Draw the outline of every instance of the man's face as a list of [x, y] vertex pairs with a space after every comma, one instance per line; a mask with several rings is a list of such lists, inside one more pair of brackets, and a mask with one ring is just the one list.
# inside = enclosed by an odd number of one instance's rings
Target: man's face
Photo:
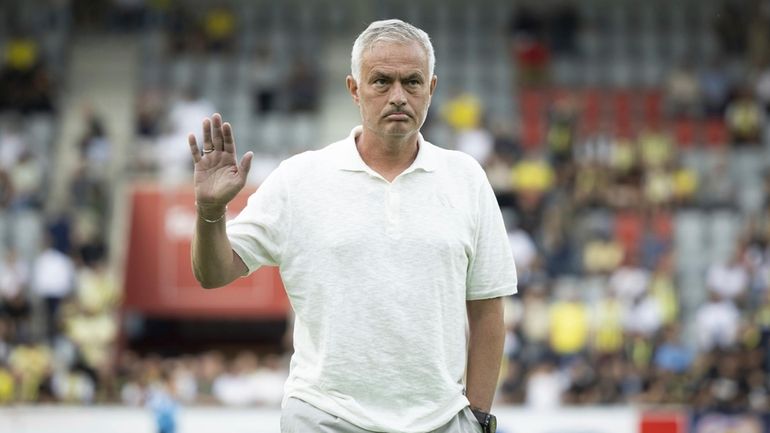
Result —
[[356, 82], [350, 75], [347, 79], [347, 84], [353, 98], [360, 108], [364, 128], [383, 138], [390, 137], [404, 137], [416, 133], [424, 123], [436, 83], [436, 76], [428, 77], [428, 56], [417, 42], [404, 43], [380, 42], [363, 53], [360, 82]]

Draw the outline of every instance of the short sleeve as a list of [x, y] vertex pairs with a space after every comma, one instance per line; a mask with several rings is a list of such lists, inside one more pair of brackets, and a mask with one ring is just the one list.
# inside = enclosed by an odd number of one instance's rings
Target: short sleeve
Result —
[[468, 266], [466, 289], [466, 300], [486, 299], [510, 295], [517, 292], [517, 274], [511, 249], [501, 212], [493, 191], [488, 181], [484, 175], [478, 193], [478, 209], [474, 240], [474, 245]]
[[246, 206], [237, 217], [227, 223], [227, 234], [233, 249], [245, 263], [250, 274], [262, 266], [280, 266], [288, 229], [290, 224], [289, 194], [285, 178], [285, 168], [282, 164], [267, 177], [257, 190], [249, 198]]

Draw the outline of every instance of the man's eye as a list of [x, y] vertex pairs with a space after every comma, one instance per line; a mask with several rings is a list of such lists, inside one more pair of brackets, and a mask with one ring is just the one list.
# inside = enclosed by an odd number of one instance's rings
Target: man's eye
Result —
[[407, 83], [411, 86], [415, 87], [421, 84], [419, 80], [411, 80]]
[[375, 85], [381, 86], [386, 84], [388, 82], [385, 79], [381, 78], [380, 79], [376, 79], [374, 82]]

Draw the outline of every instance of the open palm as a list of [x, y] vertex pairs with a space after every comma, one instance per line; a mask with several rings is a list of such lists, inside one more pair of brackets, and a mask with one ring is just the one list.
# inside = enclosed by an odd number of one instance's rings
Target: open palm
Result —
[[218, 208], [226, 206], [237, 194], [245, 184], [253, 156], [252, 152], [247, 152], [238, 165], [235, 143], [231, 125], [223, 122], [220, 114], [215, 113], [211, 119], [207, 118], [203, 120], [203, 140], [202, 153], [193, 134], [188, 135], [188, 141], [194, 162], [194, 184], [196, 201], [199, 207], [212, 208]]

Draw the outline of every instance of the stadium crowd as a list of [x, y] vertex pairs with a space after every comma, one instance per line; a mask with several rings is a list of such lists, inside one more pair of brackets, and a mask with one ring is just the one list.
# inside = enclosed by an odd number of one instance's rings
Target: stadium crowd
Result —
[[[749, 54], [750, 74], [734, 78], [719, 58], [700, 70], [685, 61], [669, 69], [666, 81], [653, 91], [651, 109], [641, 104], [646, 95], [634, 94], [628, 99], [639, 107], [625, 110], [592, 109], [594, 96], [580, 87], [566, 88], [549, 85], [550, 56], [575, 55], [572, 32], [581, 25], [575, 12], [562, 8], [548, 18], [560, 31], [547, 35], [535, 12], [527, 11], [511, 21], [512, 59], [525, 73], [519, 76], [517, 94], [523, 111], [519, 127], [485, 114], [483, 98], [462, 92], [435, 108], [424, 132], [429, 141], [434, 131], [449, 130], [450, 143], [439, 143], [472, 154], [486, 170], [505, 216], [519, 274], [519, 293], [507, 301], [505, 359], [498, 402], [536, 406], [621, 404], [689, 404], [701, 409], [770, 410], [770, 165], [770, 63], [749, 32], [735, 35], [736, 27], [714, 22], [727, 60]], [[83, 161], [72, 178], [70, 203], [63, 209], [45, 209], [49, 162], [42, 153], [51, 143], [36, 143], [27, 128], [40, 113], [56, 114], [56, 84], [37, 57], [34, 38], [14, 38], [4, 44], [3, 85], [12, 85], [14, 93], [1, 91], [0, 146], [0, 251], [0, 404], [43, 402], [142, 404], [148, 389], [170, 387], [178, 400], [186, 404], [279, 405], [290, 353], [258, 354], [246, 351], [230, 357], [219, 351], [166, 357], [117, 349], [122, 287], [109, 268], [106, 244], [112, 202], [102, 163], [110, 158], [109, 132], [95, 113], [86, 110], [80, 150]], [[687, 210], [707, 215], [724, 211], [740, 219], [727, 261], [710, 262], [695, 307], [683, 301], [680, 264], [688, 258], [676, 248], [676, 217]], [[220, 54], [233, 50], [236, 15], [224, 8], [207, 10], [199, 27], [180, 9], [147, 11], [118, 7], [109, 14], [118, 31], [134, 31], [154, 19], [171, 33], [170, 55], [195, 50]], [[137, 109], [137, 139], [158, 140], [164, 125], [170, 125], [169, 138], [190, 130], [185, 122], [209, 114], [213, 106], [190, 89], [177, 104], [159, 104], [164, 95], [145, 93]], [[302, 64], [283, 85], [268, 64], [254, 80], [256, 117], [271, 111], [318, 111], [318, 84], [308, 83]], [[743, 149], [763, 157], [763, 175], [752, 180], [761, 192], [748, 206], [740, 200], [741, 187], [730, 167]], [[709, 163], [699, 171], [685, 157], [694, 151], [710, 155]], [[43, 227], [37, 236], [25, 237], [29, 223]], [[598, 87], [599, 98], [616, 89]]]

